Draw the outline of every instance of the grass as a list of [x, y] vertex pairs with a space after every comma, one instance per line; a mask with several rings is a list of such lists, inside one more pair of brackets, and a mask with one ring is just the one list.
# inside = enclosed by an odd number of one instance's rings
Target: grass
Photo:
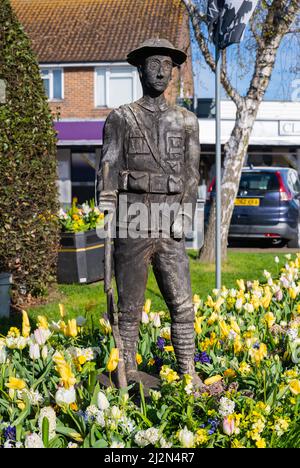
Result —
[[[94, 321], [106, 311], [106, 301], [103, 289], [103, 282], [89, 285], [59, 285], [58, 290], [54, 296], [49, 298], [47, 304], [29, 309], [28, 311], [31, 318], [34, 319], [41, 314], [45, 315], [51, 320], [59, 320], [59, 303], [64, 304], [69, 317], [76, 317], [82, 315], [90, 314], [94, 317]], [[275, 276], [278, 272], [278, 266], [274, 261], [274, 254], [270, 253], [229, 252], [227, 263], [223, 265], [222, 278], [222, 283], [228, 287], [236, 287], [236, 279], [255, 280], [253, 279], [263, 280], [263, 269], [270, 271]], [[205, 297], [209, 294], [214, 287], [215, 278], [213, 265], [202, 264], [197, 260], [195, 251], [189, 251], [192, 285], [193, 292]], [[152, 270], [149, 275], [146, 293], [146, 298], [152, 299], [152, 310], [156, 311], [167, 309], [157, 286]], [[280, 259], [280, 264], [284, 264], [284, 254], [277, 254]]]

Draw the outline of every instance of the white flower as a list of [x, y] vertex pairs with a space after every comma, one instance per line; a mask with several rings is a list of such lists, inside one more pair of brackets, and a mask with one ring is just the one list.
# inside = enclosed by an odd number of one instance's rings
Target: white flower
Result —
[[150, 312], [149, 316], [150, 322], [153, 322], [154, 327], [158, 328], [162, 326], [161, 325], [160, 314], [156, 312], [157, 313], [151, 312]]
[[160, 441], [159, 441], [161, 449], [162, 448], [170, 448], [172, 447], [172, 443], [171, 442], [167, 442], [164, 438], [165, 437], [161, 437]]
[[36, 342], [39, 346], [41, 346], [45, 345], [45, 344], [51, 335], [51, 331], [49, 329], [45, 329], [40, 327], [34, 331], [34, 338]]
[[241, 310], [243, 305], [243, 300], [242, 298], [238, 298], [236, 301], [235, 306], [236, 310]]
[[99, 412], [99, 410], [96, 405], [90, 405], [86, 410], [86, 415], [88, 419], [95, 419], [97, 416]]
[[274, 260], [277, 265], [280, 261], [279, 257], [277, 256], [275, 256]]
[[229, 294], [230, 297], [235, 298], [237, 294], [237, 293], [236, 289], [230, 289]]
[[14, 442], [12, 440], [8, 440], [4, 443], [3, 448], [6, 449], [11, 449], [15, 448], [14, 446]]
[[100, 391], [98, 394], [97, 399], [98, 408], [103, 411], [109, 408], [110, 406], [110, 404], [106, 396], [103, 392]]
[[28, 449], [36, 449], [45, 448], [43, 442], [41, 438], [38, 434], [32, 433], [34, 434], [27, 435], [25, 439], [25, 448]]
[[297, 339], [298, 337], [298, 330], [294, 328], [289, 328], [286, 333], [287, 333], [288, 336], [291, 341], [293, 341]]
[[234, 413], [235, 407], [235, 402], [225, 397], [220, 398], [220, 402], [219, 413], [224, 417], [228, 416]]
[[96, 416], [96, 422], [99, 426], [104, 427], [105, 427], [105, 423], [104, 412], [99, 410], [98, 411], [98, 412]]
[[68, 217], [68, 216], [62, 208], [60, 208], [59, 213], [59, 218], [62, 219], [67, 219]]
[[266, 270], [264, 270], [263, 274], [267, 280], [268, 279], [271, 277], [271, 273]]
[[58, 332], [60, 332], [61, 328], [60, 326], [60, 322], [56, 322], [52, 321], [50, 325], [50, 327], [53, 331]]
[[124, 448], [125, 446], [126, 445], [122, 442], [120, 442], [118, 441], [113, 439], [112, 444], [111, 442], [110, 448]]
[[149, 316], [144, 310], [142, 313], [142, 320], [141, 320], [143, 324], [148, 324], [149, 322]]
[[20, 442], [16, 442], [15, 447], [16, 449], [20, 449], [24, 448], [22, 443]]
[[180, 430], [178, 434], [178, 439], [180, 443], [183, 448], [193, 448], [195, 444], [195, 437], [193, 433], [186, 428], [188, 427], [184, 427], [184, 429]]
[[74, 387], [72, 387], [68, 389], [61, 387], [61, 389], [60, 387], [56, 393], [55, 398], [55, 399], [58, 406], [62, 406], [69, 405], [76, 402], [76, 392]]
[[254, 312], [254, 308], [253, 304], [247, 303], [244, 306], [244, 310], [249, 313], [253, 313]]
[[291, 259], [291, 254], [286, 254], [285, 257], [289, 262]]
[[5, 342], [3, 339], [0, 339], [0, 364], [5, 364], [7, 359], [7, 354]]
[[48, 348], [46, 344], [45, 346], [43, 346], [41, 354], [43, 360], [46, 361], [48, 357]]
[[44, 398], [43, 397], [39, 392], [32, 389], [28, 390], [29, 389], [25, 389], [19, 392], [18, 393], [18, 397], [22, 400], [26, 397], [28, 398], [31, 405], [34, 406], [38, 406], [44, 402]]
[[161, 392], [151, 389], [150, 388], [149, 393], [153, 401], [156, 402], [160, 399], [162, 395], [161, 396]]
[[42, 434], [43, 426], [43, 422], [44, 418], [47, 418], [49, 423], [49, 440], [53, 439], [55, 437], [56, 433], [56, 414], [53, 408], [51, 407], [45, 407], [41, 409], [38, 422], [39, 426], [40, 433], [40, 437]]
[[151, 445], [155, 445], [159, 440], [159, 431], [160, 430], [153, 427], [146, 430], [142, 430], [136, 433], [135, 438], [135, 442], [138, 446], [143, 447], [144, 447], [151, 444]]
[[115, 406], [112, 406], [110, 410], [110, 416], [113, 420], [118, 421], [122, 416], [122, 412], [119, 407]]
[[71, 442], [69, 442], [67, 448], [70, 449], [76, 449], [78, 448], [78, 444]]
[[6, 345], [8, 349], [13, 349], [24, 350], [28, 343], [28, 338], [25, 338], [21, 336], [17, 338], [9, 337], [6, 338]]
[[40, 348], [38, 344], [36, 344], [32, 343], [29, 348], [29, 355], [32, 360], [36, 360], [40, 359]]

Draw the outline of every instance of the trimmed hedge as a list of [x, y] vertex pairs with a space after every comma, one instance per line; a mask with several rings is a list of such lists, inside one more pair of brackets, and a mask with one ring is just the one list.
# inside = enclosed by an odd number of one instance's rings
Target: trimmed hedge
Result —
[[8, 0], [0, 0], [0, 78], [6, 82], [7, 99], [5, 104], [0, 104], [0, 271], [10, 271], [13, 275], [13, 304], [20, 305], [31, 296], [46, 295], [49, 284], [55, 280], [58, 243], [58, 222], [57, 218], [58, 206], [57, 181], [56, 136], [53, 128], [52, 117], [44, 91], [37, 60], [31, 49], [30, 43]]

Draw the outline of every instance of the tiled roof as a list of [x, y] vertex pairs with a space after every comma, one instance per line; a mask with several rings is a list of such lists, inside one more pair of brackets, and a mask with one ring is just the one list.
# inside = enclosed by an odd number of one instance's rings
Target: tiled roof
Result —
[[125, 60], [128, 52], [149, 37], [165, 37], [178, 46], [184, 17], [184, 7], [181, 0], [11, 0], [12, 5], [31, 40], [40, 63], [119, 61]]

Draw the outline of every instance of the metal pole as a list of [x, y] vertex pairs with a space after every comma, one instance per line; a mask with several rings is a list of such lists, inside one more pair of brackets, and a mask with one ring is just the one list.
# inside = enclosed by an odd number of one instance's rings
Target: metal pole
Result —
[[216, 282], [216, 288], [219, 289], [221, 288], [221, 222], [221, 57], [220, 50], [218, 46], [216, 46], [216, 75], [215, 73], [216, 81], [215, 93], [216, 103], [216, 217], [215, 248], [215, 252], [216, 272], [215, 276]]

